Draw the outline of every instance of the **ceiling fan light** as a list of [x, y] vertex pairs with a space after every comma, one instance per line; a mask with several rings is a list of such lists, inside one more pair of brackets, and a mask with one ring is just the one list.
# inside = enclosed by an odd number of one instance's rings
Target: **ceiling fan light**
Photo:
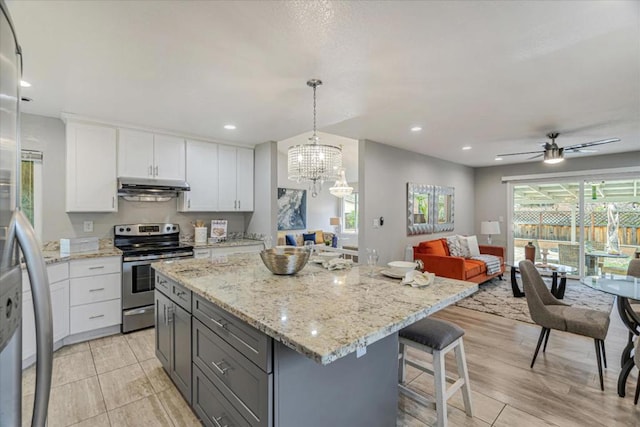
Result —
[[562, 162], [564, 159], [563, 154], [563, 150], [556, 148], [553, 148], [545, 150], [544, 155], [544, 162], [548, 164], [554, 164]]

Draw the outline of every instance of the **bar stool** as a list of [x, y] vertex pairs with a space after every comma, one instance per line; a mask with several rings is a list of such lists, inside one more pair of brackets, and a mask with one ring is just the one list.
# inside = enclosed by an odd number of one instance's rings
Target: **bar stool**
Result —
[[[447, 411], [446, 402], [461, 386], [466, 415], [472, 417], [473, 413], [468, 374], [462, 337], [465, 331], [451, 322], [430, 318], [426, 318], [403, 329], [399, 333], [399, 386], [400, 392], [421, 404], [431, 407], [435, 406], [437, 414], [437, 425], [443, 427], [447, 425]], [[405, 384], [405, 370], [407, 364], [433, 376], [435, 381], [435, 401], [408, 388]], [[419, 361], [407, 359], [406, 345], [433, 355], [433, 370]], [[454, 348], [455, 351], [458, 379], [446, 376], [445, 363], [445, 354]], [[447, 390], [447, 382], [453, 383]]]

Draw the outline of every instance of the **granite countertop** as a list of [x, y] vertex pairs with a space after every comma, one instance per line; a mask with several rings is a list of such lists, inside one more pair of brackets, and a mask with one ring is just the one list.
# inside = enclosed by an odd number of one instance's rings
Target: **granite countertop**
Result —
[[183, 241], [184, 243], [188, 243], [193, 245], [194, 249], [216, 248], [227, 247], [249, 246], [256, 245], [263, 245], [263, 240], [243, 239], [232, 239], [224, 242], [210, 243], [196, 243], [192, 241]]
[[401, 285], [399, 280], [387, 278], [379, 274], [380, 268], [374, 277], [368, 277], [369, 267], [354, 267], [348, 270], [329, 271], [318, 265], [309, 264], [295, 276], [274, 276], [263, 264], [258, 254], [238, 254], [216, 259], [189, 259], [165, 262], [157, 262], [152, 265], [157, 271], [176, 281], [280, 342], [316, 361], [325, 365], [389, 335], [477, 291], [479, 286], [475, 283], [437, 277], [435, 283], [422, 289]]
[[99, 239], [99, 247], [98, 251], [69, 254], [61, 254], [59, 247], [59, 241], [48, 242], [43, 245], [42, 252], [46, 265], [67, 261], [80, 259], [93, 258], [116, 256], [121, 256], [123, 252], [113, 246], [113, 239]]

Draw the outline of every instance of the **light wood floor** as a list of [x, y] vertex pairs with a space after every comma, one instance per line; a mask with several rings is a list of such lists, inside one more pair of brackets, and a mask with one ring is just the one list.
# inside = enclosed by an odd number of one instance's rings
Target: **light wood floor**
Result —
[[[456, 323], [466, 330], [464, 341], [470, 375], [475, 415], [472, 419], [465, 416], [460, 391], [449, 402], [448, 418], [451, 426], [494, 426], [505, 427], [554, 426], [640, 426], [640, 405], [633, 406], [633, 394], [638, 374], [635, 368], [628, 382], [626, 398], [618, 398], [616, 388], [620, 353], [626, 342], [626, 331], [615, 310], [611, 313], [612, 323], [606, 342], [609, 367], [605, 372], [605, 392], [600, 392], [593, 341], [579, 336], [552, 331], [547, 352], [540, 355], [533, 371], [529, 366], [539, 332], [536, 326], [458, 307], [450, 307], [434, 315]], [[161, 367], [154, 354], [153, 329], [126, 335], [117, 335], [64, 348], [55, 353], [52, 391], [49, 412], [49, 426], [191, 426], [199, 424]], [[397, 427], [420, 427], [435, 425], [435, 411], [419, 406], [409, 399], [400, 396]], [[29, 425], [34, 385], [34, 371], [31, 367], [23, 373], [23, 425]], [[431, 377], [409, 368], [406, 378], [414, 389], [432, 394], [433, 382]], [[454, 372], [453, 358], [448, 357], [447, 366]], [[430, 356], [412, 352], [413, 356], [428, 360]]]
[[[567, 333], [552, 331], [546, 353], [540, 353], [533, 369], [528, 368], [541, 330], [536, 326], [488, 314], [453, 306], [439, 312], [434, 316], [457, 323], [465, 330], [464, 342], [473, 396], [475, 413], [473, 418], [465, 417], [460, 391], [450, 400], [448, 415], [450, 424], [454, 426], [599, 426], [640, 426], [640, 403], [635, 407], [632, 400], [639, 372], [634, 368], [627, 384], [627, 396], [621, 399], [617, 394], [617, 378], [620, 368], [620, 355], [626, 343], [627, 331], [621, 321], [615, 307], [611, 314], [611, 324], [606, 342], [608, 368], [605, 372], [605, 392], [600, 391], [593, 340]], [[398, 426], [415, 427], [435, 424], [435, 411], [422, 408], [401, 395], [399, 405]], [[421, 374], [412, 380], [418, 371], [413, 370], [406, 378], [412, 388], [433, 393], [433, 380], [428, 374]], [[447, 368], [455, 373], [454, 357], [447, 357]]]

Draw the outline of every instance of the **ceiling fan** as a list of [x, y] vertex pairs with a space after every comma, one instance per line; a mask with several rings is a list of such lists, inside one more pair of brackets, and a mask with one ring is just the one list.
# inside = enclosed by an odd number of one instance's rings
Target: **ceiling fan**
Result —
[[562, 147], [560, 147], [556, 144], [555, 139], [559, 136], [558, 132], [547, 133], [547, 136], [552, 142], [544, 142], [544, 150], [517, 153], [499, 154], [498, 157], [532, 154], [536, 154], [526, 160], [544, 157], [544, 162], [552, 164], [564, 161], [564, 153], [576, 153], [581, 152], [585, 153], [589, 152], [593, 152], [593, 150], [584, 150], [584, 148], [620, 141], [620, 138], [613, 138]]

